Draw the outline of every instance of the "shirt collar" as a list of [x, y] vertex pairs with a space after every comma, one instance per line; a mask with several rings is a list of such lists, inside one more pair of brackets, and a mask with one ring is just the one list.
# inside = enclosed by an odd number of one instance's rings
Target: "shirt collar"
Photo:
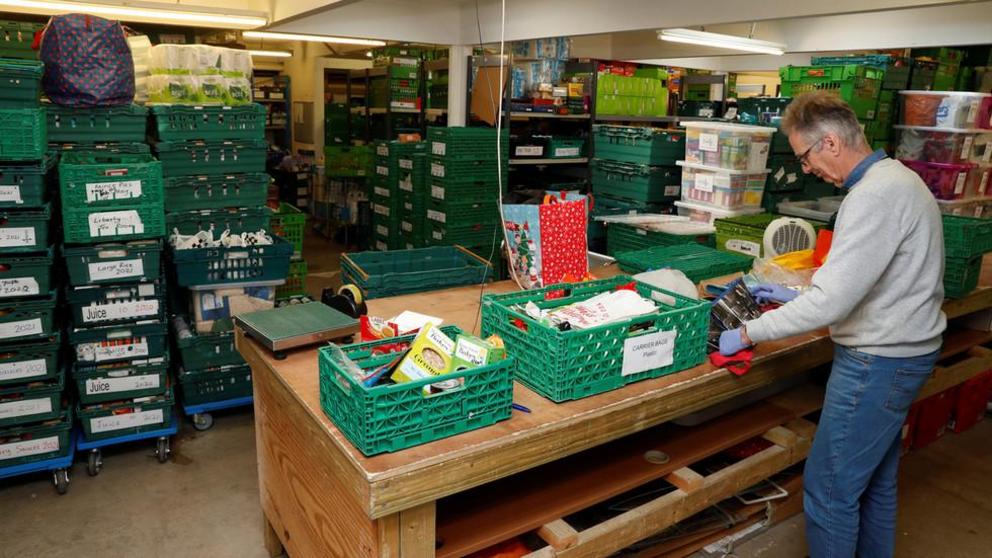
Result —
[[886, 152], [882, 149], [878, 149], [870, 155], [866, 157], [859, 163], [855, 167], [844, 182], [843, 187], [847, 189], [851, 188], [861, 180], [871, 166], [887, 157]]

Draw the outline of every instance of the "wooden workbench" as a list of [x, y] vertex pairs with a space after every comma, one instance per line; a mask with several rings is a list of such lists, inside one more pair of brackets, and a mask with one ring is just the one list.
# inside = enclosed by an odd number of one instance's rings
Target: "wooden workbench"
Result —
[[[618, 390], [562, 404], [553, 403], [516, 383], [513, 400], [532, 409], [532, 414], [514, 412], [512, 418], [492, 426], [394, 453], [365, 458], [331, 423], [320, 408], [316, 349], [299, 350], [280, 362], [238, 330], [235, 343], [253, 369], [259, 482], [267, 547], [274, 557], [284, 548], [292, 558], [325, 556], [356, 557], [427, 557], [435, 555], [435, 504], [438, 500], [628, 436], [830, 361], [833, 346], [823, 332], [758, 345], [752, 370], [741, 378], [707, 364], [664, 377], [635, 383]], [[391, 316], [405, 309], [443, 317], [447, 323], [474, 330], [478, 322], [480, 288], [476, 286], [370, 301], [371, 315]], [[992, 363], [992, 352], [978, 354], [968, 369], [936, 373], [928, 394], [978, 373], [975, 368]], [[951, 318], [992, 306], [992, 288], [944, 305]], [[488, 294], [515, 290], [509, 281], [486, 286]], [[803, 458], [804, 454], [789, 454], [787, 464]]]

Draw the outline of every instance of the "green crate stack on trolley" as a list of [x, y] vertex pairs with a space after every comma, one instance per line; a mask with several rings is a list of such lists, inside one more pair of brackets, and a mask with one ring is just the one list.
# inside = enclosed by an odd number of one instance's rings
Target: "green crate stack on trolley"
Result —
[[375, 160], [371, 181], [373, 249], [378, 250], [408, 249], [425, 247], [426, 198], [426, 186], [424, 179], [426, 164], [426, 142], [379, 141], [374, 144]]

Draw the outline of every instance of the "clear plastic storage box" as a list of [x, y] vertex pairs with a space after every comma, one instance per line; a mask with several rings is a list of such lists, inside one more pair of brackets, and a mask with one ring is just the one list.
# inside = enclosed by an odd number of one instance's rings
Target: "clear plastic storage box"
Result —
[[738, 171], [692, 164], [680, 160], [677, 164], [682, 167], [682, 200], [703, 203], [724, 209], [738, 209], [746, 207], [760, 207], [768, 173], [768, 169], [757, 171]]
[[716, 122], [683, 122], [687, 132], [685, 161], [693, 164], [742, 171], [758, 171], [766, 169], [772, 136], [775, 132], [775, 128]]
[[900, 121], [901, 125], [961, 129], [982, 128], [989, 129], [992, 125], [989, 121], [990, 106], [992, 106], [992, 95], [984, 93], [949, 91], [900, 91], [902, 111]]
[[724, 209], [697, 202], [684, 200], [673, 202], [678, 210], [678, 215], [689, 217], [691, 221], [705, 223], [712, 225], [716, 219], [722, 219], [746, 215], [752, 215], [762, 213], [763, 209], [759, 207], [750, 207], [734, 210]]
[[928, 127], [894, 126], [897, 136], [896, 158], [903, 160], [914, 160], [941, 163], [966, 163], [989, 164], [992, 160], [992, 132], [973, 129], [959, 129]]
[[902, 163], [918, 174], [938, 200], [959, 200], [983, 195], [988, 186], [988, 168], [969, 163], [940, 163], [921, 161], [903, 160]]

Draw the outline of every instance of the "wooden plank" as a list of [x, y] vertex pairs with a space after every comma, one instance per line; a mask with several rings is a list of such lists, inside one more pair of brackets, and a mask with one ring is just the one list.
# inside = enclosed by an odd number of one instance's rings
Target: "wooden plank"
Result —
[[557, 519], [540, 527], [537, 532], [538, 536], [552, 547], [559, 550], [571, 547], [578, 541], [578, 532], [570, 525], [562, 519]]
[[703, 476], [688, 467], [684, 467], [670, 473], [664, 477], [666, 481], [687, 493], [696, 491], [703, 486], [704, 480]]
[[945, 300], [943, 309], [948, 319], [951, 319], [972, 313], [981, 310], [992, 307], [992, 288], [985, 287], [981, 287], [961, 299]]
[[957, 329], [945, 332], [940, 358], [944, 359], [961, 354], [966, 352], [976, 345], [981, 345], [992, 341], [992, 332], [987, 332], [968, 329]]
[[378, 535], [378, 542], [379, 558], [400, 558], [400, 514], [397, 513], [392, 515], [376, 520]]
[[977, 347], [968, 350], [969, 358], [945, 367], [938, 365], [935, 369], [931, 378], [918, 395], [917, 400], [925, 398], [960, 384], [985, 371], [992, 368], [992, 352], [982, 347]]
[[267, 553], [271, 558], [275, 558], [282, 555], [284, 551], [284, 549], [278, 535], [273, 527], [266, 517], [263, 512], [262, 517], [263, 527], [263, 543]]
[[399, 515], [400, 551], [401, 558], [433, 558], [435, 554], [435, 502], [430, 502], [407, 510], [402, 511]]
[[794, 432], [785, 427], [779, 426], [769, 430], [762, 435], [763, 438], [779, 446], [786, 448], [791, 448], [797, 443], [799, 436]]

